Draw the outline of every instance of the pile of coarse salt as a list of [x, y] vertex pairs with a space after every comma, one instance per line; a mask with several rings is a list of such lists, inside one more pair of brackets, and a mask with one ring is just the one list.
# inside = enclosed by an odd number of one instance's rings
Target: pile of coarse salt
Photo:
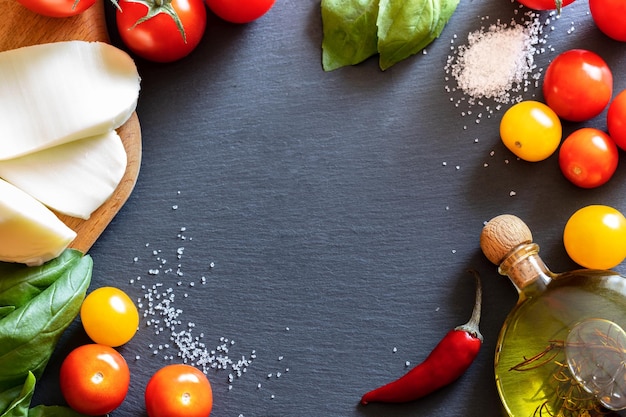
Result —
[[[488, 118], [496, 110], [500, 109], [503, 104], [513, 104], [523, 100], [530, 87], [537, 87], [543, 70], [535, 64], [535, 55], [544, 52], [547, 34], [544, 35], [544, 27], [550, 23], [550, 17], [543, 24], [538, 13], [530, 11], [523, 14], [522, 22], [518, 23], [513, 18], [509, 24], [498, 21], [468, 34], [466, 44], [455, 46], [453, 38], [451, 48], [453, 52], [448, 58], [445, 66], [446, 82], [450, 81], [451, 77], [457, 82], [455, 87], [446, 86], [446, 90], [450, 93], [460, 92], [462, 96], [450, 99], [458, 108], [464, 103], [467, 108], [462, 111], [463, 116], [472, 114], [471, 107], [479, 106], [486, 110]], [[476, 123], [479, 123], [484, 113], [480, 112], [476, 114]]]

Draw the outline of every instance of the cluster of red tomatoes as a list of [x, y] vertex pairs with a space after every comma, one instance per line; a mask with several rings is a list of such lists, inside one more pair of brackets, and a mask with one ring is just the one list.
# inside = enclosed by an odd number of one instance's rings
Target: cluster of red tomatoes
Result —
[[[500, 135], [505, 146], [521, 159], [533, 162], [545, 160], [559, 149], [558, 159], [560, 168], [565, 177], [574, 184], [583, 188], [593, 188], [605, 184], [613, 175], [617, 168], [619, 156], [619, 149], [626, 150], [626, 90], [613, 96], [613, 74], [606, 62], [597, 54], [587, 50], [575, 49], [561, 53], [549, 65], [544, 76], [542, 89], [545, 103], [529, 100], [514, 105], [506, 111], [500, 123]], [[590, 205], [577, 210], [568, 220], [564, 228], [563, 239], [566, 251], [573, 261], [584, 267], [594, 269], [610, 269], [621, 263], [626, 256], [626, 218], [618, 209], [604, 205]], [[614, 40], [626, 42], [626, 0], [589, 0], [590, 13], [598, 29]], [[562, 141], [562, 120], [577, 123], [583, 123], [600, 115], [608, 107], [605, 130], [585, 126], [577, 129]], [[551, 10], [571, 4], [575, 0], [517, 0], [522, 4], [536, 10]]]
[[[530, 101], [519, 103], [507, 110], [500, 123], [500, 135], [505, 146], [521, 159], [533, 162], [541, 161], [552, 155], [559, 148], [559, 165], [565, 177], [574, 184], [583, 188], [594, 188], [604, 184], [616, 173], [619, 157], [618, 147], [626, 151], [626, 90], [613, 97], [613, 74], [606, 62], [597, 54], [587, 50], [576, 49], [560, 53], [548, 67], [543, 80], [543, 92], [545, 103]], [[626, 42], [626, 3], [622, 0], [589, 0], [590, 13], [597, 27], [605, 34], [615, 40]], [[580, 123], [595, 118], [608, 107], [605, 130], [588, 127], [581, 128], [571, 133], [561, 144], [562, 134], [561, 120]], [[550, 10], [567, 6], [575, 0], [517, 0], [522, 4], [535, 10]]]
[[[240, 24], [252, 22], [267, 13], [276, 0], [132, 0], [111, 0], [117, 8], [116, 17], [117, 28], [121, 39], [132, 52], [145, 59], [157, 62], [173, 62], [186, 56], [194, 50], [202, 40], [207, 24], [207, 8], [217, 16], [225, 21]], [[95, 4], [96, 0], [18, 0], [21, 4], [35, 12], [46, 16], [57, 17], [68, 17], [80, 14]]]
[[[581, 49], [574, 49], [563, 52], [551, 62], [546, 71], [543, 82], [543, 92], [545, 103], [531, 100], [515, 104], [505, 112], [500, 123], [500, 135], [505, 146], [520, 158], [532, 162], [542, 161], [552, 155], [559, 148], [559, 165], [565, 177], [574, 184], [583, 188], [594, 188], [604, 184], [612, 177], [617, 168], [619, 156], [618, 147], [626, 150], [626, 91], [621, 92], [613, 100], [613, 74], [607, 63], [596, 53]], [[578, 128], [562, 141], [562, 120], [573, 122], [585, 122], [601, 114], [609, 106], [606, 119], [608, 133], [600, 129], [589, 127]]]
[[[115, 348], [127, 343], [136, 333], [139, 322], [139, 314], [132, 300], [120, 289], [112, 287], [101, 287], [88, 294], [81, 307], [80, 316], [84, 329], [94, 343], [83, 345], [73, 350], [62, 363], [60, 373], [60, 386], [63, 396], [70, 407], [80, 413], [91, 416], [106, 415], [120, 406], [125, 399], [130, 386], [130, 372], [126, 360]], [[172, 364], [161, 368], [151, 377], [145, 389], [145, 403], [147, 415], [151, 417], [170, 417], [174, 416], [197, 417], [209, 417], [213, 403], [212, 389], [209, 380], [203, 372], [193, 366], [182, 364]]]

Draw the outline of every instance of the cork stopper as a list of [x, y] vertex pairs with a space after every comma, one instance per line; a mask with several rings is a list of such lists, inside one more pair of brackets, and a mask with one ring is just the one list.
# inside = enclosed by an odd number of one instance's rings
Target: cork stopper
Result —
[[527, 244], [532, 242], [532, 233], [526, 224], [516, 216], [508, 214], [504, 214], [491, 219], [484, 227], [480, 236], [480, 246], [485, 256], [494, 264], [500, 265], [509, 253], [515, 248], [522, 244]]

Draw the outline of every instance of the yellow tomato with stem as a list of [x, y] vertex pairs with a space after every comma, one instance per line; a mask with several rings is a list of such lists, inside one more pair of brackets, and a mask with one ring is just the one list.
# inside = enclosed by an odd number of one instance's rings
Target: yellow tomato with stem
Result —
[[589, 205], [578, 210], [569, 218], [564, 229], [563, 238], [566, 251], [572, 260], [583, 267], [591, 269], [609, 269], [613, 268], [622, 262], [626, 256], [626, 219], [622, 213], [613, 207], [602, 205]]
[[80, 312], [80, 317], [84, 328], [88, 336], [96, 343], [113, 347], [121, 346], [129, 341], [136, 333], [139, 323], [139, 314], [135, 305], [129, 296], [120, 289], [113, 287], [100, 287], [88, 294], [82, 304]]
[[562, 124], [556, 113], [545, 104], [537, 101], [527, 100], [515, 104], [506, 111], [500, 122], [500, 135], [503, 143], [514, 154], [525, 161], [536, 162], [544, 160], [551, 156], [557, 149], [562, 139]]

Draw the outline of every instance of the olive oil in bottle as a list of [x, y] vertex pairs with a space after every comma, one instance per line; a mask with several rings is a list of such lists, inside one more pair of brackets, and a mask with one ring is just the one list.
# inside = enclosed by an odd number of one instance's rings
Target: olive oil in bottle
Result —
[[532, 241], [532, 234], [524, 222], [512, 215], [501, 215], [488, 222], [481, 233], [480, 244], [485, 256], [499, 267], [499, 273], [509, 277], [518, 292], [518, 302], [507, 317], [499, 335], [495, 356], [495, 375], [497, 387], [506, 415], [513, 417], [536, 417], [540, 416], [581, 417], [620, 415], [619, 410], [626, 409], [626, 335], [623, 329], [626, 325], [626, 279], [615, 272], [583, 269], [564, 273], [552, 273], [539, 256], [539, 246]]

